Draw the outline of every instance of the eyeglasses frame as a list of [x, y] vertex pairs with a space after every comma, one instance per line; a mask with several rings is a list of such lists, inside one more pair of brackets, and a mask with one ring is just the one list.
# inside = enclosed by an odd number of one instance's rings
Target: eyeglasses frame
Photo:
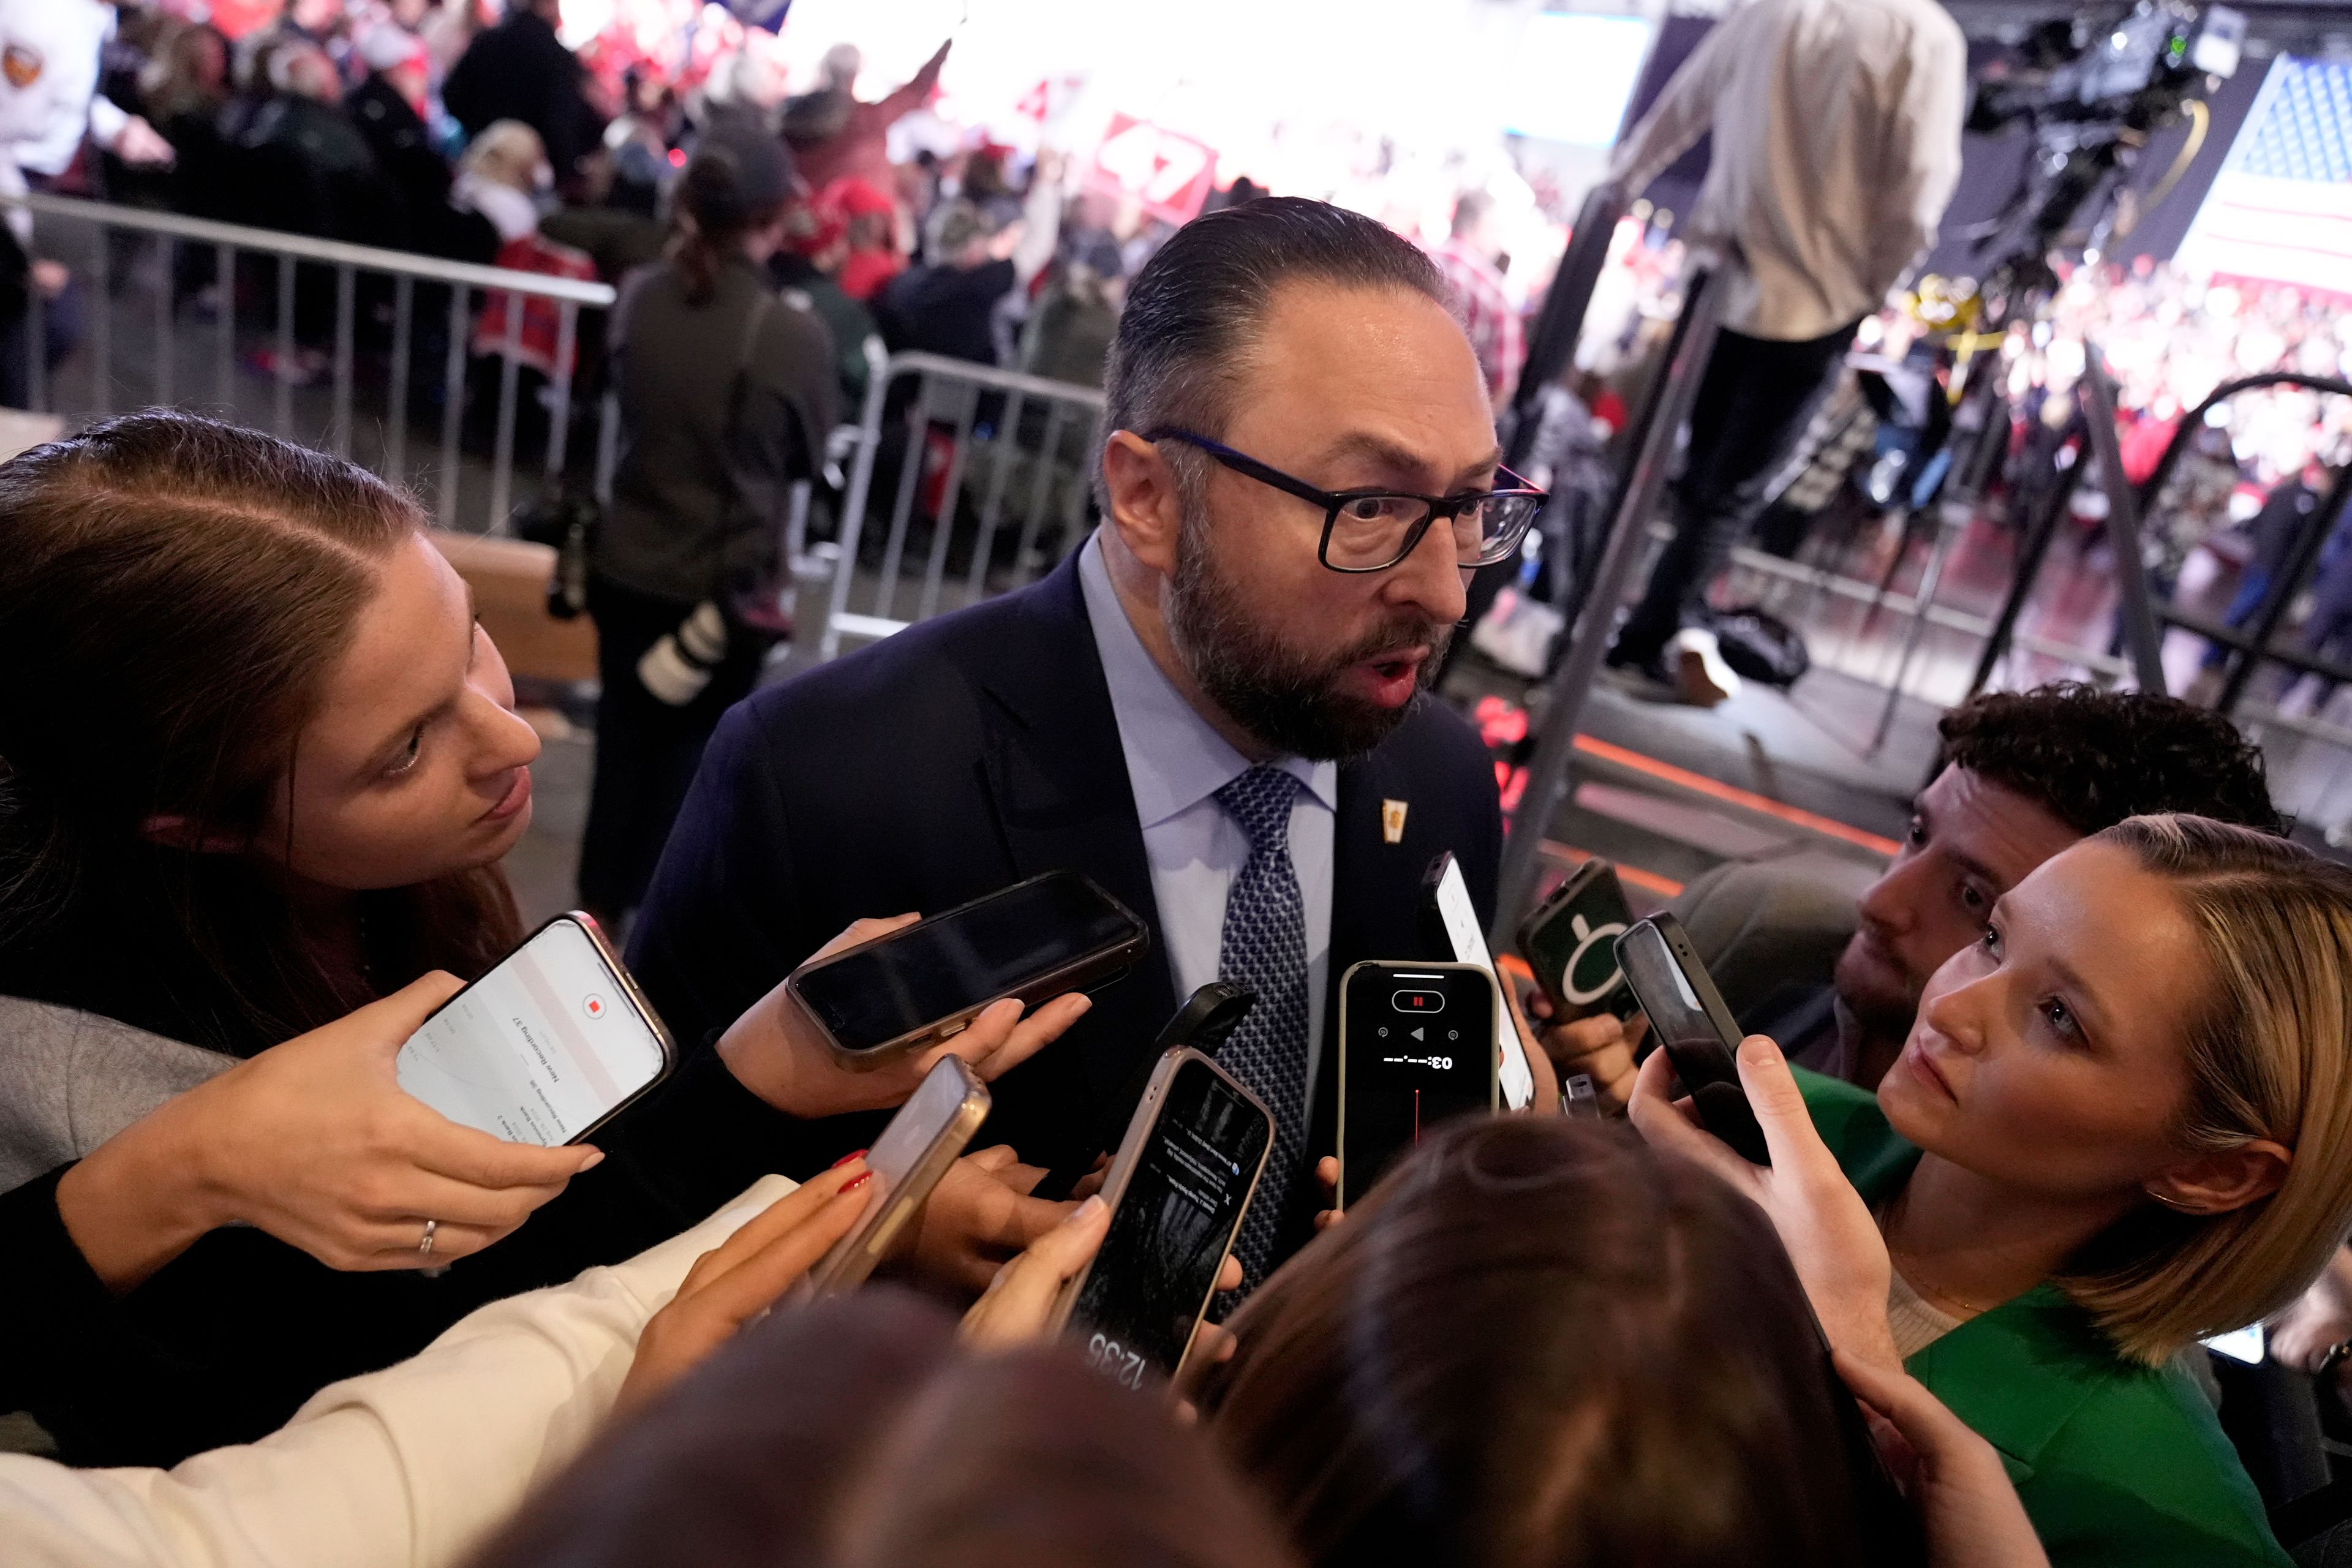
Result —
[[[1514, 485], [1443, 498], [1374, 487], [1328, 491], [1221, 443], [1181, 428], [1163, 427], [1142, 435], [1146, 441], [1177, 440], [1196, 447], [1232, 470], [1325, 509], [1325, 516], [1318, 550], [1318, 561], [1327, 570], [1356, 575], [1389, 571], [1409, 559], [1441, 517], [1449, 522], [1467, 507], [1500, 497], [1531, 496], [1539, 503], [1529, 511], [1527, 523], [1474, 562], [1456, 563], [1468, 570], [1499, 563], [1511, 558], [1539, 515], [1549, 495], [1498, 464], [1496, 473], [1517, 482]], [[1429, 514], [1410, 530], [1396, 557], [1378, 566], [1342, 566], [1328, 561], [1329, 542], [1340, 511], [1349, 501], [1374, 498], [1411, 500], [1430, 507]]]

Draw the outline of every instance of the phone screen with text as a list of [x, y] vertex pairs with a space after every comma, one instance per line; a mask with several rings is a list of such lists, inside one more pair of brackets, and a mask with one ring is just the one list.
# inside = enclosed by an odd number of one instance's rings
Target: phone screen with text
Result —
[[[1456, 962], [1476, 964], [1494, 976], [1496, 967], [1458, 862], [1448, 857], [1444, 873], [1434, 892], [1438, 912], [1445, 928], [1453, 955]], [[1516, 1028], [1507, 1016], [1498, 1013], [1495, 1018], [1495, 1037], [1500, 1067], [1502, 1094], [1506, 1104], [1514, 1110], [1524, 1109], [1534, 1100], [1534, 1079]]]
[[1496, 1074], [1493, 1063], [1494, 988], [1486, 973], [1473, 970], [1369, 966], [1350, 973], [1345, 983], [1340, 1155], [1344, 1201], [1357, 1200], [1435, 1125], [1454, 1116], [1485, 1113], [1495, 1109]]
[[1089, 1361], [1128, 1387], [1139, 1387], [1147, 1369], [1164, 1378], [1178, 1367], [1236, 1231], [1274, 1131], [1269, 1116], [1205, 1062], [1194, 1058], [1177, 1068], [1073, 1311], [1072, 1326]]
[[555, 921], [435, 1014], [403, 1047], [396, 1059], [400, 1087], [451, 1120], [512, 1142], [554, 1146], [572, 1141], [662, 1073], [665, 1057], [657, 1037], [584, 928], [569, 919]]

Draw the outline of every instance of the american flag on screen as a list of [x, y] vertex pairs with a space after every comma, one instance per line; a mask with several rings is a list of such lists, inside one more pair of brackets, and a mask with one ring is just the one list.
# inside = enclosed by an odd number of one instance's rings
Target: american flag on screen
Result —
[[2282, 57], [2274, 60], [2229, 155], [2177, 254], [2179, 264], [2195, 272], [2293, 284], [2352, 299], [2352, 62]]

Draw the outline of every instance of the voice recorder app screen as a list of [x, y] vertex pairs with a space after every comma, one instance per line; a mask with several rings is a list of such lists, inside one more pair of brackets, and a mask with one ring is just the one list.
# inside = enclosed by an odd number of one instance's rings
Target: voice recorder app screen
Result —
[[583, 927], [563, 919], [548, 927], [437, 1013], [403, 1047], [396, 1062], [401, 1088], [453, 1120], [509, 1141], [554, 1146], [568, 1142], [659, 1073], [663, 1060], [659, 1040], [623, 994], [620, 984]]
[[1344, 1053], [1342, 1150], [1346, 1194], [1350, 1202], [1365, 1193], [1435, 1124], [1452, 1116], [1486, 1112], [1494, 1107], [1494, 994], [1486, 974], [1476, 972], [1384, 969], [1357, 971], [1347, 979]]

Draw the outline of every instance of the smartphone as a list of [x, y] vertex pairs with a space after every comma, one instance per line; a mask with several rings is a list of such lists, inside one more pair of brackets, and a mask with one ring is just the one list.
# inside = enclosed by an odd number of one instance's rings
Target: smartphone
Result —
[[1500, 1103], [1499, 1078], [1493, 1044], [1494, 1016], [1503, 1006], [1492, 973], [1470, 963], [1420, 964], [1368, 960], [1351, 966], [1342, 979], [1339, 1018], [1339, 1149], [1340, 1207], [1369, 1190], [1387, 1169], [1417, 1144], [1425, 1131], [1452, 1116], [1492, 1112]]
[[1041, 875], [835, 954], [806, 963], [787, 978], [786, 993], [821, 1029], [842, 1062], [866, 1068], [950, 1037], [991, 1003], [1010, 995], [1030, 1005], [1072, 991], [1098, 988], [1125, 973], [1150, 947], [1149, 931], [1136, 916], [1088, 878], [1068, 870]]
[[1663, 912], [1632, 925], [1616, 944], [1616, 956], [1626, 982], [1706, 1128], [1752, 1163], [1769, 1165], [1769, 1151], [1738, 1075], [1734, 1055], [1742, 1035], [1676, 918]]
[[1519, 925], [1517, 943], [1552, 1008], [1555, 1020], [1564, 1022], [1605, 1012], [1624, 1019], [1637, 1010], [1615, 956], [1615, 942], [1634, 921], [1612, 864], [1596, 858], [1583, 863]]
[[1074, 1331], [1089, 1362], [1126, 1387], [1141, 1388], [1148, 1373], [1171, 1379], [1177, 1376], [1267, 1162], [1276, 1131], [1273, 1114], [1259, 1099], [1200, 1051], [1185, 1047], [1160, 1057], [1105, 1182], [1104, 1195], [1113, 1209], [1108, 1229], [1092, 1263], [1064, 1288], [1056, 1315]]
[[1230, 1035], [1255, 1006], [1257, 995], [1251, 988], [1231, 981], [1213, 980], [1197, 988], [1163, 1027], [1150, 1055], [1141, 1059], [1122, 1088], [1099, 1114], [1094, 1135], [1083, 1141], [1078, 1153], [1051, 1168], [1031, 1191], [1031, 1196], [1055, 1202], [1066, 1200], [1117, 1136], [1123, 1135], [1161, 1057], [1171, 1050], [1189, 1046], [1213, 1058]]
[[553, 1146], [584, 1140], [666, 1077], [677, 1059], [675, 1042], [592, 917], [576, 910], [552, 918], [511, 953], [436, 1011], [402, 1047], [395, 1059], [400, 1088], [449, 1119], [509, 1141]]
[[961, 1058], [950, 1055], [938, 1062], [874, 1142], [866, 1155], [869, 1199], [858, 1221], [810, 1271], [803, 1293], [814, 1298], [843, 1293], [862, 1284], [986, 1119], [991, 1106], [990, 1091]]
[[[1460, 868], [1450, 852], [1442, 852], [1427, 869], [1424, 880], [1424, 914], [1433, 940], [1440, 941], [1457, 963], [1478, 965], [1492, 978], [1497, 973]], [[1525, 1110], [1534, 1099], [1534, 1078], [1516, 1026], [1507, 1007], [1496, 1010], [1495, 1040], [1500, 1068], [1502, 1103], [1513, 1110]]]

